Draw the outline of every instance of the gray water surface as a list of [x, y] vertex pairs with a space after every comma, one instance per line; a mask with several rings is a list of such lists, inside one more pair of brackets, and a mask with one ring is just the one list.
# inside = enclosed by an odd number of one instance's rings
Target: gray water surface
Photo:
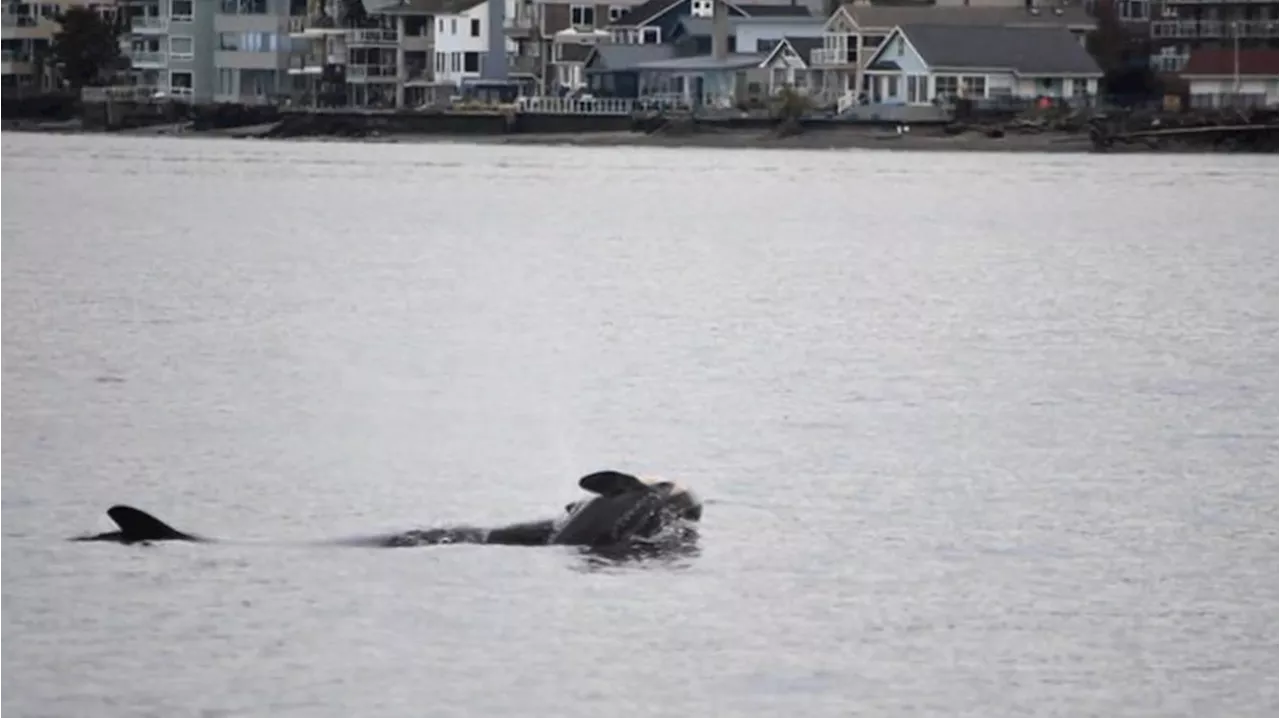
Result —
[[[26, 136], [3, 135], [3, 711], [12, 716], [984, 716], [1274, 716], [1277, 710], [1277, 167], [1274, 157], [1101, 156], [536, 148]], [[459, 522], [491, 524], [548, 516], [578, 496], [577, 477], [605, 467], [682, 479], [707, 499], [699, 555], [664, 562], [605, 564], [564, 548], [447, 547], [377, 550], [309, 546], [305, 541]], [[65, 542], [67, 536], [110, 528], [103, 510], [118, 501], [145, 508], [185, 530], [237, 540], [226, 544], [140, 547]]]

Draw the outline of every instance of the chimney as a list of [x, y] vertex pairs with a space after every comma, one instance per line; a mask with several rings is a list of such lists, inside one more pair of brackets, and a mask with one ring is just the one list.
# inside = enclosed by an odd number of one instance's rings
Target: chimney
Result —
[[487, 31], [488, 47], [481, 69], [481, 75], [484, 80], [504, 81], [508, 79], [508, 63], [507, 59], [504, 28], [506, 4], [507, 0], [487, 0]]
[[716, 59], [726, 59], [728, 52], [728, 16], [722, 0], [712, 0], [712, 39], [711, 43], [712, 57]]

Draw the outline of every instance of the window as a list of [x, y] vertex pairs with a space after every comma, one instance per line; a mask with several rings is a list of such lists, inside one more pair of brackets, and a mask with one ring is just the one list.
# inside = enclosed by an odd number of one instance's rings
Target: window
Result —
[[437, 32], [440, 34], [443, 34], [445, 30], [445, 23], [443, 18], [438, 20], [438, 28]]
[[239, 49], [239, 34], [235, 33], [224, 32], [218, 34], [218, 40], [217, 49], [224, 51], [235, 51]]
[[194, 56], [193, 45], [193, 38], [186, 36], [173, 36], [169, 38], [170, 44], [170, 57], [173, 59], [190, 59]]
[[194, 0], [171, 0], [170, 11], [171, 20], [176, 21], [191, 21], [193, 18], [193, 8]]
[[1072, 91], [1071, 93], [1073, 97], [1085, 97], [1089, 95], [1088, 80], [1084, 78], [1074, 78], [1072, 81]]
[[233, 15], [237, 13], [238, 5], [238, 0], [220, 0], [219, 7], [219, 13], [224, 14], [231, 14]]
[[588, 27], [593, 27], [595, 23], [594, 14], [595, 10], [594, 6], [588, 5], [572, 5], [570, 8], [570, 15], [571, 25], [575, 27], [587, 26]]
[[472, 73], [480, 71], [480, 52], [469, 51], [464, 53], [463, 58], [463, 71]]
[[782, 88], [786, 83], [786, 70], [782, 68], [774, 68], [771, 73], [771, 84], [775, 91]]
[[470, 20], [470, 37], [480, 37], [481, 33], [481, 21], [477, 18]]
[[461, 59], [462, 53], [456, 51], [450, 53], [450, 72], [460, 72], [461, 68]]
[[944, 100], [954, 98], [958, 92], [958, 78], [954, 76], [938, 76], [935, 81], [935, 96]]
[[622, 18], [626, 13], [628, 8], [624, 6], [619, 6], [613, 5], [608, 7], [608, 17], [610, 22], [615, 22]]
[[986, 76], [967, 76], [962, 78], [963, 96], [966, 98], [984, 98], [986, 95]]
[[458, 31], [457, 22], [457, 18], [451, 18], [450, 23], [450, 35], [457, 35]]
[[267, 0], [239, 0], [239, 13], [247, 15], [262, 15], [267, 13]]
[[193, 88], [193, 74], [188, 71], [174, 71], [170, 73], [170, 89], [176, 89], [183, 88], [189, 90]]
[[798, 90], [803, 90], [807, 89], [807, 80], [806, 71], [800, 70], [795, 70], [793, 78], [793, 87]]
[[660, 44], [661, 40], [661, 29], [657, 27], [642, 27], [641, 44]]
[[218, 93], [224, 95], [230, 95], [234, 94], [234, 70], [227, 68], [221, 68], [218, 72]]
[[434, 68], [436, 73], [443, 73], [446, 71], [445, 54], [444, 52], [436, 52], [435, 57]]
[[906, 100], [908, 104], [926, 104], [928, 101], [928, 77], [925, 75], [907, 75], [907, 95]]

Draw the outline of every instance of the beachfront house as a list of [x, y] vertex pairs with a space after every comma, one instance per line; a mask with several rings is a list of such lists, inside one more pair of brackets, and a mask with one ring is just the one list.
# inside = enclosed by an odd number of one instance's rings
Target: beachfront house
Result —
[[1025, 27], [980, 27], [949, 25], [906, 25], [895, 28], [868, 61], [866, 69], [868, 104], [922, 106], [947, 103], [959, 97], [977, 101], [1006, 98], [1059, 98], [1074, 102], [1088, 102], [1096, 93], [1102, 70], [1071, 33], [1061, 28]]
[[991, 27], [1057, 28], [1067, 31], [1083, 46], [1085, 35], [1097, 25], [1082, 6], [1031, 0], [1014, 6], [969, 5], [872, 5], [856, 2], [843, 5], [834, 11], [824, 25], [822, 47], [814, 50], [808, 64], [821, 72], [824, 93], [829, 97], [842, 99], [842, 105], [853, 104], [859, 94], [870, 94], [871, 86], [862, 73], [871, 58], [894, 28], [905, 25], [944, 25], [962, 27]]
[[772, 49], [760, 65], [767, 73], [767, 87], [770, 95], [777, 94], [785, 88], [790, 88], [802, 94], [810, 94], [821, 89], [821, 71], [810, 65], [813, 50], [821, 48], [823, 41], [821, 37], [803, 37], [787, 36], [774, 45]]
[[1278, 68], [1280, 53], [1275, 50], [1245, 50], [1235, 53], [1231, 50], [1218, 50], [1200, 49], [1191, 52], [1181, 76], [1187, 83], [1191, 106], [1199, 108], [1232, 107], [1276, 107], [1278, 100]]

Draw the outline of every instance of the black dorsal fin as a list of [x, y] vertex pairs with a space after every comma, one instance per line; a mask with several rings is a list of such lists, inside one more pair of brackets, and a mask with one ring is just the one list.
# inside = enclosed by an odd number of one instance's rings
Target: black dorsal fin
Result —
[[613, 496], [632, 491], [643, 491], [648, 489], [649, 485], [634, 475], [608, 470], [586, 475], [579, 481], [579, 485], [583, 490], [603, 496]]
[[116, 505], [107, 510], [107, 514], [120, 528], [121, 540], [125, 542], [171, 540], [199, 541], [198, 537], [183, 533], [145, 512], [127, 505]]

